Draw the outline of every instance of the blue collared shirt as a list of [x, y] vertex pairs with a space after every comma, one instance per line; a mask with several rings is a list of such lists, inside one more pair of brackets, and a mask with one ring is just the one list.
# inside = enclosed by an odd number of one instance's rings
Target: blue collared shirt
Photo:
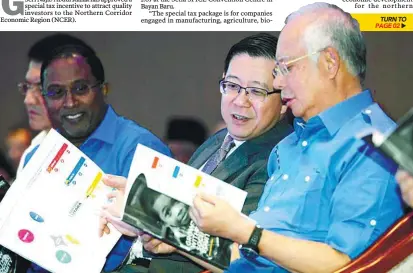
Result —
[[[371, 133], [373, 128], [384, 132], [396, 125], [373, 101], [370, 91], [366, 90], [324, 111], [307, 122], [296, 118], [294, 126], [295, 131], [274, 147], [268, 162], [269, 179], [259, 203], [257, 210], [250, 215], [261, 227], [285, 236], [324, 243], [354, 259], [379, 237], [384, 231], [403, 214], [402, 205], [394, 175], [396, 168], [395, 164], [385, 158], [359, 137]], [[242, 257], [230, 265], [229, 272], [288, 272], [263, 256], [253, 262]]]
[[[134, 122], [116, 114], [110, 105], [103, 120], [99, 126], [84, 143], [80, 146], [80, 150], [84, 153], [100, 167], [105, 173], [127, 177], [137, 144], [142, 144], [168, 156], [172, 156], [169, 148], [157, 137], [148, 130], [140, 126]], [[133, 242], [132, 238], [122, 236], [109, 255], [104, 267], [104, 271], [113, 271], [125, 258]], [[34, 264], [32, 266], [27, 273], [36, 272], [46, 272], [45, 270]], [[25, 164], [29, 161], [38, 147], [37, 145], [26, 157]]]

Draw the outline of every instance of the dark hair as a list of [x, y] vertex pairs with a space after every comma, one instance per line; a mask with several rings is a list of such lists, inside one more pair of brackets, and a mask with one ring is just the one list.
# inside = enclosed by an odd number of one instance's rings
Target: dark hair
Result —
[[200, 146], [206, 139], [207, 135], [207, 131], [203, 123], [196, 119], [188, 117], [178, 117], [169, 119], [167, 125], [167, 129], [166, 140], [185, 140], [191, 142], [197, 146]]
[[153, 204], [156, 199], [162, 194], [151, 189], [147, 187], [146, 176], [141, 172], [136, 179], [130, 191], [127, 201], [127, 205], [132, 206], [136, 209], [140, 210], [145, 214], [149, 216], [150, 219], [155, 219], [160, 222], [160, 217], [158, 213], [153, 209]]
[[255, 34], [247, 37], [232, 46], [229, 51], [226, 57], [225, 62], [224, 72], [226, 73], [228, 69], [230, 63], [233, 58], [238, 55], [243, 54], [247, 54], [252, 57], [264, 57], [270, 59], [275, 59], [276, 55], [276, 50], [278, 38], [270, 34], [264, 33], [258, 33], [260, 34]]
[[58, 48], [69, 45], [82, 46], [86, 48], [91, 52], [95, 53], [93, 49], [87, 44], [82, 40], [76, 37], [67, 34], [61, 33], [51, 35], [47, 36], [39, 40], [34, 44], [31, 47], [28, 52], [28, 56], [29, 60], [42, 63], [48, 58], [50, 54]]
[[103, 66], [101, 61], [95, 53], [90, 47], [79, 45], [65, 45], [54, 50], [45, 60], [42, 64], [41, 71], [41, 82], [43, 85], [44, 81], [45, 71], [51, 63], [55, 60], [63, 58], [68, 58], [72, 57], [76, 55], [81, 56], [85, 59], [86, 63], [90, 66], [92, 74], [98, 82], [103, 83], [105, 80], [105, 75]]
[[155, 202], [162, 194], [147, 187], [143, 190], [140, 201], [141, 209], [152, 219], [156, 219], [157, 221], [161, 221], [161, 219], [159, 213], [152, 207]]

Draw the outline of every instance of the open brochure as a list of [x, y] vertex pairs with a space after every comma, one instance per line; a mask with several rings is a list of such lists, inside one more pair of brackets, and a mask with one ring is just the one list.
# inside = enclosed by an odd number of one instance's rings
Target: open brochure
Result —
[[194, 168], [159, 153], [142, 145], [138, 145], [129, 173], [122, 221], [159, 239], [207, 262], [224, 270], [229, 266], [232, 241], [226, 239], [215, 237], [200, 231], [189, 216], [189, 209], [197, 192], [202, 191], [219, 197], [227, 201], [237, 210], [241, 212], [247, 193], [242, 190], [204, 173]]
[[120, 237], [120, 233], [114, 232], [107, 236], [100, 238], [98, 234], [99, 220], [99, 212], [102, 206], [108, 201], [106, 196], [112, 189], [104, 185], [101, 179], [104, 174], [102, 170], [76, 147], [55, 131], [51, 130], [17, 179], [7, 193], [0, 205], [0, 244], [21, 256], [52, 272], [81, 272], [96, 273], [101, 272], [107, 256]]
[[393, 130], [384, 134], [384, 135], [378, 132], [373, 133], [372, 141], [379, 150], [383, 153], [390, 158], [404, 169], [409, 172], [413, 175], [413, 107], [397, 122], [397, 127]]

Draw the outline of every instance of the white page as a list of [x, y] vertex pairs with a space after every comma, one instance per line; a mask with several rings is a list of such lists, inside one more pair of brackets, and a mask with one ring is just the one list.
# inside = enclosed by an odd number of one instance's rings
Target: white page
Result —
[[[52, 272], [100, 272], [105, 262], [106, 256], [120, 237], [120, 233], [115, 231], [102, 239], [98, 237], [99, 217], [99, 212], [102, 206], [107, 200], [106, 194], [112, 190], [100, 181], [104, 174], [101, 169], [79, 150], [54, 130], [51, 130], [16, 181], [12, 185], [10, 193], [0, 205], [0, 243], [11, 250]], [[86, 193], [95, 180], [97, 186], [87, 199]]]
[[[165, 194], [190, 206], [193, 206], [193, 199], [198, 192], [203, 192], [211, 194], [221, 198], [225, 200], [234, 207], [237, 211], [241, 211], [247, 195], [247, 192], [218, 179], [199, 170], [162, 154], [143, 145], [138, 144], [131, 166], [128, 178], [128, 186], [125, 192], [127, 196], [137, 176], [143, 173], [147, 178], [148, 187]], [[125, 200], [125, 206], [127, 197]]]

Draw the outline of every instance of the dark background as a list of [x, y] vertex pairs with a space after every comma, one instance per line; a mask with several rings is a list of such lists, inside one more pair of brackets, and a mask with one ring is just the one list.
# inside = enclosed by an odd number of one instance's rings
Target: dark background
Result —
[[[211, 131], [220, 118], [220, 97], [218, 82], [222, 75], [225, 57], [230, 46], [252, 32], [70, 32], [91, 44], [99, 54], [105, 67], [106, 77], [112, 88], [109, 97], [109, 101], [118, 113], [127, 116], [153, 131], [153, 132], [163, 138], [167, 119], [173, 115], [200, 117]], [[412, 106], [413, 92], [412, 88], [413, 72], [413, 36], [411, 32], [365, 32], [368, 51], [368, 68], [366, 86], [377, 91], [378, 100], [392, 117], [397, 119]], [[23, 97], [17, 93], [16, 83], [23, 80], [27, 66], [26, 54], [32, 43], [51, 32], [0, 32], [0, 58], [1, 66], [0, 81], [1, 87], [0, 100], [2, 107], [0, 118], [0, 148], [4, 147], [4, 139], [10, 127], [20, 123], [26, 124], [27, 117], [22, 103]]]

